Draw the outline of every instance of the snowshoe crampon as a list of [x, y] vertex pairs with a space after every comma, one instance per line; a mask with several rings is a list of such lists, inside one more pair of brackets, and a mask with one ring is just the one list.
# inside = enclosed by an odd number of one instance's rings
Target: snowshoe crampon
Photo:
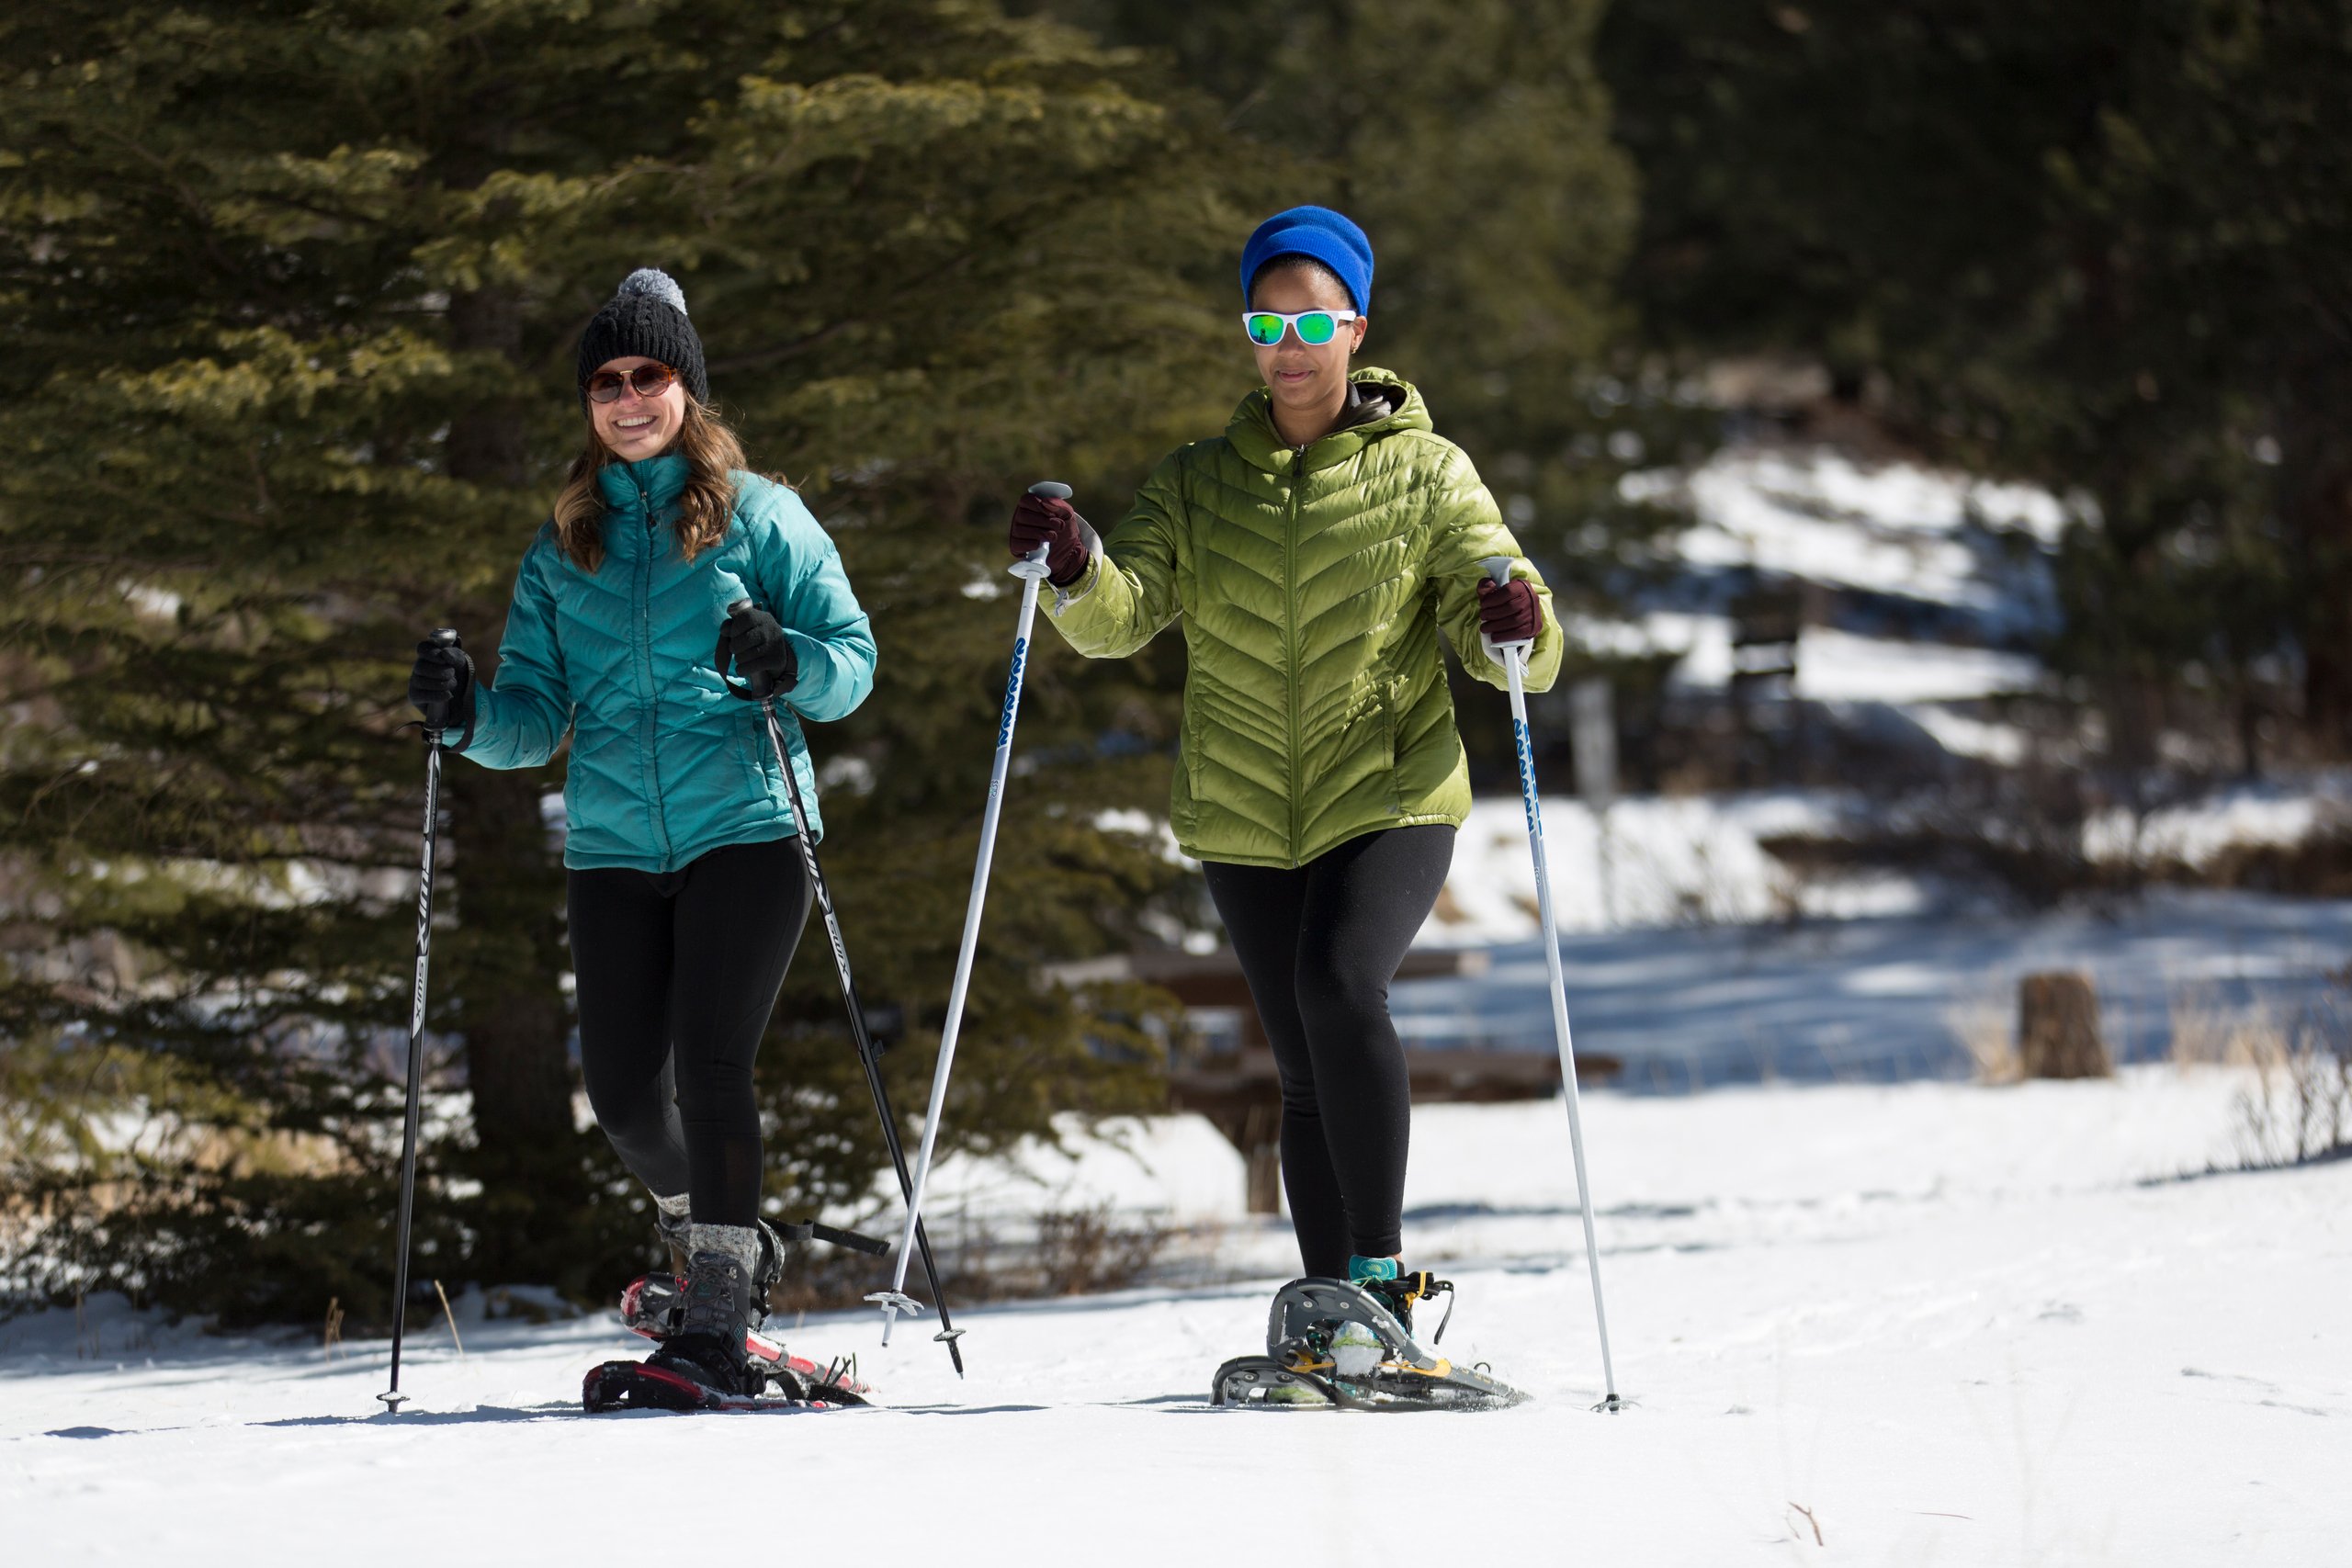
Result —
[[1522, 1403], [1530, 1396], [1479, 1368], [1462, 1367], [1422, 1348], [1381, 1298], [1357, 1285], [1337, 1280], [1310, 1278], [1293, 1281], [1277, 1292], [1270, 1314], [1267, 1356], [1238, 1358], [1220, 1368], [1212, 1390], [1212, 1404], [1274, 1406], [1325, 1404], [1354, 1409], [1494, 1409]]

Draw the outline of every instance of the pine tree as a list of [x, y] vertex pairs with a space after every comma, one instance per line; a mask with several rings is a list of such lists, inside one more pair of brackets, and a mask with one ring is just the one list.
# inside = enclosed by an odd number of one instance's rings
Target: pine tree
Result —
[[[411, 645], [435, 624], [460, 627], [488, 678], [514, 568], [582, 437], [570, 355], [582, 324], [630, 267], [661, 264], [684, 281], [721, 409], [832, 529], [883, 649], [874, 698], [811, 739], [828, 788], [826, 858], [867, 1000], [900, 1021], [890, 1071], [902, 1105], [920, 1105], [953, 956], [1011, 631], [1000, 521], [1050, 454], [1080, 484], [1141, 461], [1224, 403], [1204, 285], [1238, 221], [1213, 131], [1143, 92], [1132, 68], [1069, 30], [956, 0], [783, 4], [243, 0], [130, 6], [63, 0], [0, 21], [10, 110], [0, 129], [0, 314], [9, 343], [0, 505], [9, 702], [0, 832], [17, 942], [0, 1006], [11, 1074], [28, 1084], [102, 1068], [175, 1134], [167, 1143], [27, 1167], [58, 1213], [41, 1277], [122, 1282], [230, 1315], [312, 1315], [332, 1291], [363, 1314], [389, 1280], [387, 1118], [397, 1110], [422, 761], [401, 697]], [[431, 1024], [456, 1119], [433, 1144], [423, 1273], [601, 1289], [644, 1247], [644, 1209], [597, 1136], [575, 1133], [559, 861], [546, 810], [561, 772], [495, 773], [451, 762]], [[949, 1137], [983, 1145], [1046, 1129], [1057, 1109], [1138, 1103], [1148, 997], [1038, 991], [1033, 964], [1128, 941], [1180, 884], [1152, 839], [1096, 829], [1098, 812], [1165, 798], [1166, 672], [1067, 682], [1050, 658], [1039, 662], [966, 1034]], [[882, 1158], [822, 953], [803, 948], [762, 1062], [776, 1190], [797, 1201], [866, 1192]]]
[[2334, 0], [2108, 0], [2054, 8], [2010, 0], [1939, 0], [1894, 7], [1842, 0], [1731, 9], [1683, 0], [1623, 0], [1603, 33], [1601, 55], [1650, 197], [1631, 282], [1653, 340], [1698, 354], [1770, 350], [1818, 355], [1849, 395], [1875, 381], [1886, 418], [1928, 452], [1984, 469], [2039, 479], [2080, 502], [2062, 572], [2070, 621], [2052, 655], [2098, 693], [2113, 761], [2135, 771], [2155, 759], [2168, 696], [2200, 685], [2234, 706], [2245, 762], [2252, 765], [2261, 669], [2301, 651], [2305, 716], [2323, 748], [2352, 746], [2352, 471], [2334, 434], [2352, 412], [2352, 278], [2345, 175], [2352, 88], [2352, 9]]

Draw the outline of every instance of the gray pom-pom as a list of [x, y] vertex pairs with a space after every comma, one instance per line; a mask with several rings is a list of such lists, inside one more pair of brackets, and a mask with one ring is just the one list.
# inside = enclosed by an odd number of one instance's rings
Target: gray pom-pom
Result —
[[649, 297], [664, 302], [683, 314], [688, 313], [682, 287], [666, 273], [655, 268], [646, 267], [634, 270], [619, 286], [615, 298], [636, 295]]

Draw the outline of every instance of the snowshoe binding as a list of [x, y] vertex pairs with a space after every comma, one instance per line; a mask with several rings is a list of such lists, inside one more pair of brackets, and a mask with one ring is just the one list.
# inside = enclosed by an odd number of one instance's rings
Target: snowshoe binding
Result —
[[[783, 1273], [785, 1238], [808, 1239], [811, 1232], [831, 1232], [815, 1237], [854, 1246], [868, 1239], [815, 1225], [786, 1225], [783, 1234], [761, 1221], [758, 1261], [741, 1335], [742, 1361], [755, 1403], [788, 1402], [831, 1406], [870, 1404], [873, 1389], [858, 1378], [854, 1356], [821, 1363], [789, 1352], [781, 1341], [759, 1331], [768, 1294]], [[688, 1335], [689, 1276], [658, 1273], [642, 1276], [624, 1290], [620, 1304], [623, 1325], [667, 1348]], [[591, 1373], [582, 1399], [589, 1408], [689, 1407], [651, 1402], [687, 1394], [649, 1370], [663, 1359], [659, 1351], [647, 1363], [608, 1363]], [[698, 1365], [709, 1359], [699, 1349], [689, 1358]], [[713, 1406], [699, 1401], [690, 1408], [739, 1407], [732, 1405]]]
[[1393, 1279], [1351, 1282], [1319, 1277], [1295, 1280], [1278, 1292], [1271, 1310], [1266, 1355], [1236, 1358], [1218, 1368], [1210, 1393], [1215, 1405], [1318, 1405], [1356, 1409], [1494, 1409], [1521, 1403], [1530, 1396], [1477, 1368], [1461, 1367], [1419, 1344], [1409, 1325], [1413, 1307], [1434, 1294], [1453, 1295], [1452, 1285], [1423, 1271]]

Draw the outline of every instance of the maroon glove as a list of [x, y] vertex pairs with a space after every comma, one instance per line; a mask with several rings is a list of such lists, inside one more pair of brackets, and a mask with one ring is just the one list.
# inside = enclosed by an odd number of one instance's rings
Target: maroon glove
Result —
[[1047, 549], [1048, 578], [1055, 585], [1065, 587], [1075, 581], [1087, 567], [1091, 552], [1091, 530], [1068, 501], [1024, 493], [1013, 511], [1010, 531], [1010, 549], [1015, 557], [1026, 558], [1043, 544]]
[[1533, 641], [1543, 627], [1539, 598], [1532, 583], [1518, 579], [1500, 585], [1486, 579], [1477, 584], [1480, 627], [1486, 637], [1497, 643]]

